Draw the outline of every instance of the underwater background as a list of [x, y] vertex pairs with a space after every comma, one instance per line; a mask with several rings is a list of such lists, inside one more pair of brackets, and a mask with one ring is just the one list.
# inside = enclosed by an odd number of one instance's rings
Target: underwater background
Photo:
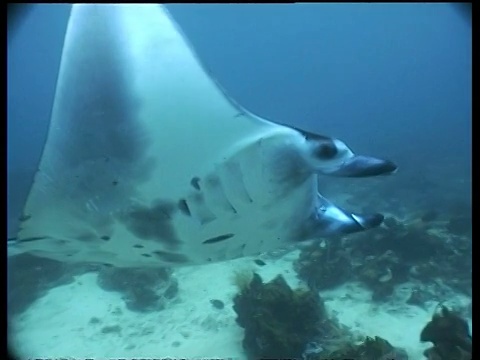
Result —
[[[344, 140], [355, 151], [394, 160], [400, 169], [394, 176], [380, 179], [321, 179], [321, 193], [352, 210], [385, 209], [390, 216], [389, 229], [355, 236], [362, 239], [343, 248], [351, 251], [345, 256], [336, 244], [326, 246], [332, 249], [331, 259], [324, 260], [323, 246], [286, 254], [266, 255], [254, 269], [266, 272], [262, 277], [273, 278], [284, 270], [265, 270], [268, 266], [293, 267], [289, 275], [323, 296], [321, 282], [329, 283], [325, 292], [357, 281], [378, 296], [373, 300], [387, 303], [399, 284], [416, 283], [409, 291], [421, 291], [424, 298], [420, 303], [430, 319], [432, 305], [460, 296], [466, 299], [454, 304], [463, 318], [471, 318], [471, 202], [472, 50], [471, 15], [467, 6], [444, 3], [367, 4], [233, 4], [229, 5], [173, 4], [167, 6], [204, 63], [232, 97], [249, 110], [267, 119]], [[8, 237], [16, 236], [17, 223], [42, 151], [47, 132], [70, 5], [34, 5], [8, 38], [7, 100], [8, 112]], [[42, 291], [32, 295], [14, 314], [18, 317], [51, 288], [67, 284], [72, 280], [56, 281], [68, 271], [61, 267], [49, 286], [50, 278], [42, 278]], [[238, 339], [238, 349], [263, 351], [269, 347], [257, 339], [253, 345], [244, 340], [240, 327], [248, 329], [244, 322], [233, 333]], [[191, 280], [202, 271], [174, 270], [178, 282], [170, 297], [176, 297], [182, 286], [182, 274]], [[26, 290], [16, 290], [16, 279], [10, 279], [9, 304], [19, 303]], [[118, 290], [112, 283], [116, 275], [102, 274], [101, 289]], [[315, 257], [332, 264], [333, 271], [311, 267]], [[232, 299], [209, 304], [209, 308], [228, 307], [233, 320]], [[23, 342], [35, 339], [24, 324], [19, 331]], [[319, 354], [318, 340], [310, 353], [302, 348], [304, 357]], [[29, 265], [32, 259], [21, 259], [20, 269], [45, 265]], [[110, 326], [101, 333], [118, 335], [121, 330]], [[442, 283], [442, 291], [428, 287], [439, 279]], [[220, 323], [210, 326], [219, 332], [226, 323], [217, 319]], [[42, 347], [36, 345], [25, 351], [29, 356]], [[365, 268], [368, 256], [373, 256], [375, 265]], [[93, 269], [77, 269], [73, 277]], [[172, 286], [170, 281], [161, 288], [167, 293]], [[206, 348], [198, 354], [216, 356]], [[432, 261], [431, 269], [417, 269]], [[334, 311], [353, 305], [344, 302]], [[237, 311], [245, 301], [236, 299]], [[166, 311], [162, 308], [148, 308], [151, 312]], [[402, 262], [408, 264], [409, 270], [398, 266]], [[351, 266], [341, 261], [347, 255]], [[233, 271], [237, 266], [233, 263], [226, 266]], [[372, 336], [383, 335], [379, 328]], [[387, 275], [400, 274], [392, 280]], [[159, 277], [166, 278], [171, 275], [162, 273]], [[355, 258], [362, 263], [355, 267]], [[394, 339], [385, 338], [395, 346]]]

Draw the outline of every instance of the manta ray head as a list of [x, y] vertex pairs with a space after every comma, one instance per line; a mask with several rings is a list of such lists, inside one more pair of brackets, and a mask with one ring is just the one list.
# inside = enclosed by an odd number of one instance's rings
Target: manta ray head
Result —
[[342, 177], [367, 177], [394, 174], [397, 170], [397, 166], [391, 161], [369, 156], [354, 154], [350, 148], [341, 140], [309, 132], [296, 128], [305, 138], [306, 142], [305, 153], [304, 155], [307, 162], [315, 172], [326, 175]]
[[[397, 166], [391, 161], [363, 155], [357, 155], [341, 140], [295, 128], [304, 138], [301, 149], [303, 159], [312, 173], [341, 177], [372, 177], [382, 175], [388, 175], [396, 172]], [[307, 238], [354, 233], [378, 227], [383, 221], [385, 217], [381, 214], [353, 214], [337, 206], [317, 192], [315, 210], [303, 228]]]

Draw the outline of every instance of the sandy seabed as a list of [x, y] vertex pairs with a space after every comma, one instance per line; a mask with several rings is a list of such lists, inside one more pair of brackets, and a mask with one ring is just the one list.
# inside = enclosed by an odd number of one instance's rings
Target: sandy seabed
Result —
[[[76, 277], [73, 283], [53, 288], [13, 321], [10, 336], [10, 345], [21, 359], [42, 358], [106, 359], [121, 358], [129, 359], [148, 358], [227, 358], [242, 360], [246, 359], [242, 347], [243, 329], [236, 324], [232, 300], [237, 290], [232, 281], [234, 272], [245, 269], [256, 270], [265, 281], [269, 281], [281, 273], [293, 288], [301, 285], [292, 267], [292, 262], [298, 255], [298, 251], [294, 251], [277, 260], [266, 260], [267, 266], [259, 267], [249, 258], [202, 266], [176, 269], [174, 273], [179, 282], [179, 295], [162, 311], [147, 313], [139, 313], [128, 310], [119, 293], [105, 291], [98, 287], [95, 273], [87, 273]], [[405, 284], [398, 287], [392, 300], [380, 305], [371, 302], [371, 292], [357, 283], [347, 283], [333, 290], [321, 292], [327, 308], [340, 322], [359, 334], [367, 336], [381, 336], [395, 346], [405, 348], [411, 360], [425, 359], [421, 352], [432, 344], [420, 344], [419, 337], [422, 329], [430, 319], [437, 304], [431, 301], [425, 309], [405, 304], [413, 284]], [[222, 309], [216, 309], [210, 302], [211, 298], [221, 300], [226, 306]], [[459, 294], [454, 301], [465, 305], [471, 300]]]

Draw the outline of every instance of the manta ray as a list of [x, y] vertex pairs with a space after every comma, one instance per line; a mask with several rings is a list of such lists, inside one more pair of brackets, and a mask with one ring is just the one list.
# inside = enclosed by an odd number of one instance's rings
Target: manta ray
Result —
[[80, 4], [72, 6], [65, 37], [48, 135], [40, 162], [24, 208], [18, 235], [8, 246], [9, 254], [28, 253], [65, 262], [95, 262], [117, 267], [148, 267], [204, 264], [253, 255], [320, 237], [353, 233], [379, 226], [383, 220], [382, 214], [352, 214], [335, 205], [318, 192], [318, 176], [361, 177], [392, 174], [398, 168], [392, 161], [357, 155], [341, 140], [273, 122], [251, 113], [232, 99], [205, 69], [186, 37], [164, 6], [151, 4]]

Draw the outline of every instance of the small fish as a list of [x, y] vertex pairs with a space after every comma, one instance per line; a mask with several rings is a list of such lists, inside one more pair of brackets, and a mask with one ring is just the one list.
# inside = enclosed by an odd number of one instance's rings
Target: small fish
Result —
[[255, 264], [257, 264], [259, 266], [265, 266], [266, 264], [263, 260], [257, 259], [254, 260]]
[[211, 299], [210, 302], [214, 308], [215, 307], [217, 309], [222, 309], [224, 308], [224, 304], [221, 300], [215, 299]]

